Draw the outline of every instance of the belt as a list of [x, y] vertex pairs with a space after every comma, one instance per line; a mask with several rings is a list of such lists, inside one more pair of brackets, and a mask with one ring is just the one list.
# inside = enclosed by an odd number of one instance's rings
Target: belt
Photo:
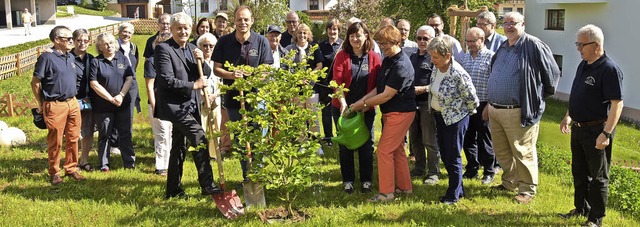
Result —
[[70, 97], [72, 98], [62, 99], [56, 99], [46, 100], [44, 101], [53, 102], [67, 102], [72, 101], [74, 97]]
[[578, 127], [586, 127], [600, 125], [606, 122], [608, 120], [606, 119], [603, 119], [599, 120], [584, 122], [575, 122], [572, 124]]
[[497, 109], [512, 109], [519, 108], [522, 106], [518, 105], [505, 105], [494, 103], [490, 103], [490, 105]]

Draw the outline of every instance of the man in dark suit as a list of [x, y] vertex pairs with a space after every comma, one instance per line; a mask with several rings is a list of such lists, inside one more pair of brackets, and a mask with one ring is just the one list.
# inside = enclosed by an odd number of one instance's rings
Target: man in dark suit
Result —
[[[198, 180], [204, 196], [223, 192], [214, 184], [208, 149], [208, 142], [202, 127], [198, 105], [199, 101], [196, 91], [208, 86], [207, 82], [199, 77], [195, 59], [203, 60], [203, 53], [194, 45], [188, 42], [191, 31], [192, 18], [183, 12], [171, 15], [170, 28], [173, 38], [159, 44], [154, 51], [155, 65], [157, 76], [155, 81], [156, 93], [156, 107], [153, 116], [164, 120], [171, 121], [173, 125], [172, 136], [173, 143], [170, 153], [166, 193], [166, 198], [181, 196], [185, 194], [180, 185], [182, 176], [183, 164], [187, 150], [192, 152], [194, 160], [198, 173]], [[205, 70], [211, 70], [208, 66]]]

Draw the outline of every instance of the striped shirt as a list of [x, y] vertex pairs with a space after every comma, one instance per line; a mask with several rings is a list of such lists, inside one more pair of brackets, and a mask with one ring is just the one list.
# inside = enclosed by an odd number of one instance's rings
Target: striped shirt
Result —
[[487, 86], [487, 94], [489, 102], [505, 105], [520, 105], [521, 81], [519, 54], [517, 51], [522, 44], [522, 35], [513, 46], [509, 46], [509, 42], [504, 42], [495, 54], [495, 60], [492, 66]]
[[476, 89], [476, 93], [481, 103], [482, 102], [488, 102], [487, 93], [487, 86], [489, 75], [491, 71], [491, 59], [494, 54], [494, 52], [486, 48], [482, 48], [478, 53], [477, 57], [474, 58], [471, 53], [467, 53], [462, 60], [462, 65], [464, 69], [468, 72], [472, 80], [473, 85]]

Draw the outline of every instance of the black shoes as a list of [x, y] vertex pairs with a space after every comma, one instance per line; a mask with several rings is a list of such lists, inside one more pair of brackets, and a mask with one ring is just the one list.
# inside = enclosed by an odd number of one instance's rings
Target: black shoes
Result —
[[463, 178], [468, 179], [479, 179], [479, 176], [477, 172], [474, 173], [467, 171], [463, 174]]
[[481, 182], [483, 185], [487, 185], [492, 183], [494, 179], [494, 175], [484, 175], [481, 181]]
[[353, 182], [345, 182], [343, 183], [344, 189], [344, 191], [349, 194], [353, 193], [354, 188], [353, 186]]
[[210, 195], [223, 193], [223, 191], [222, 189], [215, 185], [211, 186], [208, 186], [203, 189], [201, 193], [203, 195]]
[[574, 209], [565, 214], [557, 214], [563, 218], [568, 219], [574, 217], [584, 216], [584, 217], [588, 216], [588, 213], [590, 212], [580, 211], [576, 210], [578, 209]]

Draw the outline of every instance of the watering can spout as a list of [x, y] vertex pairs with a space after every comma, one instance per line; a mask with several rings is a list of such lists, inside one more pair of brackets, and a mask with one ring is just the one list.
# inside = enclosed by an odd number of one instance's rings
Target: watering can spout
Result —
[[345, 136], [342, 134], [338, 135], [336, 137], [332, 137], [331, 139], [333, 143], [342, 144], [346, 144]]

